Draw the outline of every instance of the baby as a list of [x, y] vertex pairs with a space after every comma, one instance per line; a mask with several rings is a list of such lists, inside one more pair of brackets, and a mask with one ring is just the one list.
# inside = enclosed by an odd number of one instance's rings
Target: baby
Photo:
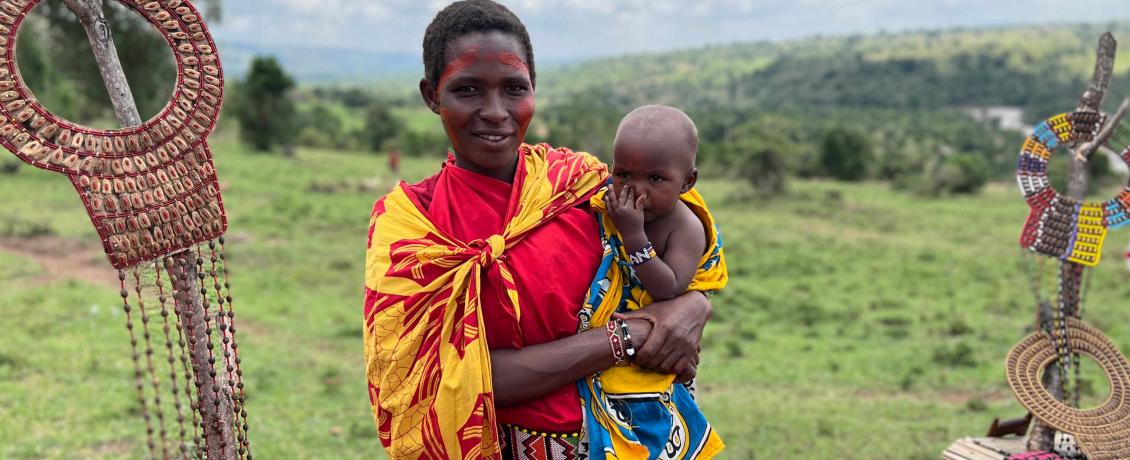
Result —
[[[720, 239], [704, 200], [692, 189], [698, 179], [695, 164], [698, 142], [696, 126], [686, 114], [672, 107], [653, 105], [636, 108], [621, 121], [615, 138], [611, 186], [591, 203], [605, 214], [600, 221], [607, 255], [620, 263], [605, 263], [587, 299], [584, 320], [591, 317], [597, 325], [604, 321], [618, 365], [583, 380], [579, 388], [585, 410], [587, 445], [594, 458], [712, 458], [724, 445], [696, 404], [688, 387], [675, 383], [677, 376], [647, 370], [631, 364], [635, 345], [624, 319], [625, 312], [645, 307], [653, 301], [669, 299], [690, 290], [711, 292], [724, 287], [727, 277]], [[678, 376], [680, 382], [691, 376]]]
[[697, 130], [692, 120], [680, 110], [668, 106], [649, 105], [635, 109], [621, 121], [614, 142], [614, 162], [612, 168], [612, 186], [605, 196], [606, 209], [621, 237], [636, 276], [653, 300], [666, 300], [685, 292], [698, 267], [708, 241], [702, 220], [679, 198], [696, 184], [698, 174], [695, 165], [698, 143]]

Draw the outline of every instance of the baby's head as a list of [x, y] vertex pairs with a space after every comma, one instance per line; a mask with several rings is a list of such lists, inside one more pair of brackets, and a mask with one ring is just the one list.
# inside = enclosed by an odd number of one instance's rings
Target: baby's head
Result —
[[613, 146], [614, 154], [612, 170], [613, 186], [617, 194], [624, 193], [627, 188], [631, 188], [637, 196], [646, 196], [644, 202], [645, 220], [650, 221], [673, 210], [681, 194], [690, 190], [698, 179], [695, 165], [698, 143], [697, 130], [692, 120], [683, 112], [672, 107], [659, 105], [646, 105], [633, 110], [620, 122]]

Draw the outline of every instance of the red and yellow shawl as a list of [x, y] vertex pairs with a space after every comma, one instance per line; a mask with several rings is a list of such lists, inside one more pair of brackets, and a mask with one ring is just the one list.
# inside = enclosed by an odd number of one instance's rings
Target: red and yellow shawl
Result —
[[484, 271], [494, 266], [499, 270], [514, 317], [522, 315], [513, 274], [504, 254], [528, 234], [566, 210], [586, 202], [607, 179], [607, 167], [590, 155], [542, 145], [522, 145], [514, 184], [520, 199], [511, 200], [502, 233], [474, 241], [459, 241], [436, 226], [402, 183], [375, 204], [370, 222], [370, 241], [366, 256], [366, 294], [364, 335], [366, 368], [371, 403], [380, 438], [392, 458], [464, 459], [500, 457], [494, 410], [490, 361], [479, 294]]

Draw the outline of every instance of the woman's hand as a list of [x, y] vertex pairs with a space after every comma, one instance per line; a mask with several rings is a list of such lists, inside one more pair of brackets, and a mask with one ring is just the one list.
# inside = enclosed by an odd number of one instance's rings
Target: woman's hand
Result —
[[712, 307], [705, 295], [697, 291], [691, 291], [667, 301], [656, 302], [642, 309], [626, 313], [618, 313], [613, 316], [631, 321], [629, 326], [633, 332], [633, 342], [638, 343], [634, 331], [635, 320], [644, 319], [651, 323], [653, 327], [648, 331], [642, 347], [638, 347], [633, 363], [639, 366], [661, 372], [677, 374], [679, 382], [690, 380], [696, 373], [703, 329], [712, 312]]
[[[638, 351], [646, 341], [650, 334], [653, 328], [652, 323], [648, 320], [640, 318], [627, 320], [629, 332], [631, 335], [631, 345]], [[618, 314], [613, 314], [614, 318], [618, 317]]]

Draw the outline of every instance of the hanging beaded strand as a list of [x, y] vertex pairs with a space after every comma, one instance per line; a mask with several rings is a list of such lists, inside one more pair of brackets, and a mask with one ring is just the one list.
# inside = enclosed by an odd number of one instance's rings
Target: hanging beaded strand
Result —
[[[1081, 408], [1080, 402], [1081, 388], [1080, 354], [1077, 352], [1073, 352], [1072, 357], [1074, 372], [1074, 379], [1073, 386], [1076, 390], [1072, 393], [1074, 398], [1074, 408]], [[1092, 271], [1085, 271], [1083, 277], [1083, 285], [1081, 297], [1079, 301], [1078, 307], [1073, 318], [1081, 320], [1083, 311], [1091, 283]]]
[[123, 309], [126, 314], [126, 327], [129, 332], [132, 355], [131, 355], [134, 365], [135, 386], [138, 394], [138, 400], [146, 428], [147, 442], [149, 453], [151, 458], [156, 458], [156, 447], [153, 438], [153, 430], [144, 389], [143, 376], [140, 361], [140, 355], [137, 350], [138, 341], [134, 333], [134, 326], [131, 312], [132, 308], [128, 301], [129, 293], [125, 285], [126, 274], [124, 270], [119, 270], [118, 275], [120, 286], [120, 293], [123, 303]]
[[[1062, 264], [1059, 279], [1061, 288], [1059, 294], [1058, 308], [1055, 309], [1053, 343], [1056, 347], [1060, 376], [1060, 383], [1063, 390], [1065, 400], [1076, 400], [1079, 395], [1068, 392], [1069, 374], [1073, 365], [1077, 367], [1078, 359], [1072, 356], [1074, 354], [1071, 349], [1067, 329], [1067, 318], [1078, 318], [1080, 300], [1079, 296], [1084, 267], [1077, 264]], [[1077, 393], [1078, 388], [1076, 384], [1073, 390]]]
[[182, 371], [183, 392], [188, 401], [193, 431], [193, 441], [196, 448], [194, 457], [202, 460], [205, 447], [203, 436], [200, 430], [199, 406], [192, 389], [196, 387], [194, 373], [189, 363], [187, 337], [191, 338], [182, 319], [182, 314], [191, 320], [191, 310], [183, 311], [178, 306], [186, 305], [176, 288], [174, 280], [178, 278], [178, 272], [175, 263], [171, 257], [167, 257], [163, 259], [163, 268], [169, 275], [174, 301], [174, 309], [178, 339], [177, 343], [180, 350], [179, 358], [181, 363]]
[[[177, 289], [175, 295], [180, 317], [182, 315], [183, 331], [187, 332], [189, 353], [193, 355], [198, 355], [199, 341], [196, 336], [196, 329], [194, 325], [194, 317], [190, 293], [182, 289]], [[186, 267], [188, 261], [183, 258], [177, 258], [173, 261], [176, 272], [176, 277], [179, 281], [179, 286], [189, 287], [193, 285], [189, 279], [189, 273]], [[207, 436], [208, 431], [207, 422], [201, 412], [202, 400], [197, 396], [194, 406], [194, 418], [197, 422], [203, 437]], [[197, 394], [201, 393], [204, 385], [202, 376], [196, 370], [192, 363], [186, 361], [185, 364], [193, 377], [193, 385], [196, 389]], [[206, 445], [201, 439], [198, 444], [202, 458], [205, 451]], [[196, 414], [202, 414], [197, 421]]]
[[[198, 243], [195, 248], [197, 256], [195, 260], [199, 291], [205, 323], [205, 334], [208, 338], [206, 345], [207, 350], [211, 385], [214, 418], [212, 422], [213, 429], [219, 434], [223, 431], [220, 405], [224, 399], [230, 400], [230, 395], [222, 390], [216, 369], [215, 346], [213, 335], [214, 328], [212, 324], [209, 309], [208, 291], [204, 284], [205, 276], [201, 248]], [[221, 450], [226, 449], [227, 445], [227, 439], [223, 438], [220, 445]]]
[[137, 295], [137, 309], [140, 314], [143, 327], [142, 334], [144, 340], [147, 369], [150, 379], [150, 384], [153, 390], [153, 402], [152, 406], [157, 419], [157, 426], [162, 454], [162, 458], [169, 458], [167, 431], [162, 404], [160, 384], [156, 369], [153, 363], [153, 352], [151, 334], [148, 326], [150, 318], [145, 308], [141, 273], [139, 267], [135, 267], [132, 271], [134, 282], [134, 289]]
[[169, 315], [163, 280], [161, 276], [161, 263], [154, 260], [153, 267], [155, 274], [155, 282], [158, 292], [158, 299], [161, 309], [162, 325], [167, 353], [167, 361], [169, 368], [169, 379], [178, 429], [178, 448], [181, 458], [190, 458], [187, 442], [189, 442], [187, 430], [185, 424], [185, 416], [184, 407], [181, 401], [178, 385], [178, 376], [176, 363], [177, 359], [174, 353], [173, 344], [172, 328], [170, 324]]
[[240, 441], [246, 451], [247, 459], [251, 460], [250, 441], [248, 435], [249, 425], [247, 419], [248, 415], [245, 404], [245, 386], [242, 380], [241, 358], [238, 353], [238, 344], [236, 340], [235, 316], [230, 284], [229, 273], [226, 263], [225, 252], [225, 236], [220, 236], [217, 240], [219, 244], [219, 251], [218, 256], [224, 280], [224, 297], [228, 304], [229, 330], [231, 336], [235, 367], [236, 387], [238, 391], [239, 411], [239, 422], [243, 431], [243, 437]]
[[[217, 269], [218, 258], [215, 241], [209, 240], [208, 245], [210, 256], [209, 274], [212, 280], [212, 284], [217, 304], [217, 323], [224, 360], [223, 365], [225, 370], [224, 375], [228, 387], [227, 391], [232, 402], [233, 423], [238, 444], [237, 453], [242, 459], [247, 454], [246, 443], [247, 436], [240, 417], [243, 406], [242, 398], [237, 387], [237, 377], [235, 363], [236, 347], [234, 339], [234, 312], [231, 307], [230, 296], [226, 296], [222, 289]], [[225, 301], [228, 306], [227, 311], [224, 310]]]

